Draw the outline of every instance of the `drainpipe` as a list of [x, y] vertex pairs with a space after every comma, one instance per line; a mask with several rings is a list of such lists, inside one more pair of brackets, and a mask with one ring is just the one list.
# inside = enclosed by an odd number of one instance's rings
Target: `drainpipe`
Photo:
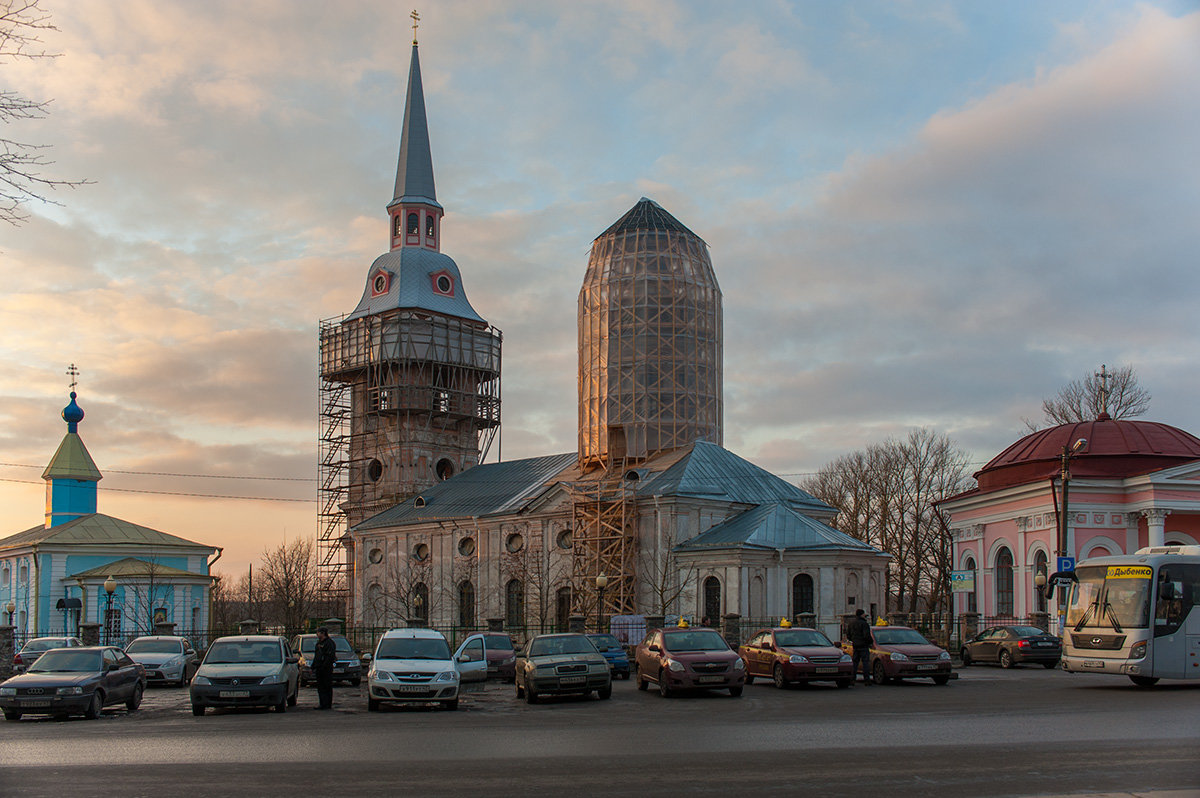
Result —
[[[207, 626], [211, 628], [212, 622], [212, 616], [213, 602], [212, 589], [215, 583], [211, 580], [213, 564], [220, 559], [223, 554], [223, 547], [216, 547], [217, 554], [213, 560], [207, 562], [208, 574], [210, 578], [207, 606], [206, 620]], [[200, 630], [192, 630], [193, 637]], [[205, 635], [205, 642], [207, 645], [207, 635]]]
[[32, 549], [33, 553], [33, 570], [31, 586], [27, 587], [27, 596], [31, 594], [34, 596], [33, 605], [33, 630], [35, 637], [40, 631], [40, 579], [39, 554], [37, 545], [35, 544]]
[[782, 596], [783, 600], [783, 614], [787, 615], [788, 605], [786, 591], [786, 570], [784, 564], [784, 557], [785, 549], [781, 548], [776, 548], [777, 560], [777, 580], [776, 597]]

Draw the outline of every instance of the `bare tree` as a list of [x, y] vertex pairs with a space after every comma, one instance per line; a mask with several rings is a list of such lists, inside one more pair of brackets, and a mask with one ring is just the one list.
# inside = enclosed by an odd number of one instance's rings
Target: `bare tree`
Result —
[[146, 565], [144, 574], [129, 576], [124, 602], [126, 615], [130, 617], [132, 631], [145, 634], [154, 634], [155, 612], [162, 609], [165, 613], [172, 596], [173, 588], [165, 579], [165, 568], [154, 554], [140, 559]]
[[210, 630], [216, 631], [236, 628], [238, 622], [246, 617], [245, 601], [240, 601], [231, 577], [222, 573], [215, 573], [213, 585], [210, 590], [210, 599], [211, 605], [209, 622]]
[[528, 535], [518, 551], [506, 551], [502, 556], [502, 566], [507, 580], [517, 577], [522, 583], [526, 624], [545, 628], [557, 618], [557, 590], [570, 584], [570, 563], [567, 558], [555, 555], [552, 545], [546, 544], [540, 536]]
[[[21, 207], [31, 199], [56, 204], [45, 195], [47, 189], [78, 186], [88, 182], [56, 180], [44, 176], [40, 170], [52, 164], [42, 155], [47, 145], [29, 144], [0, 136], [0, 219], [14, 225], [27, 218]], [[39, 7], [40, 0], [0, 0], [0, 63], [20, 59], [52, 58], [57, 56], [42, 49], [40, 36], [43, 32], [58, 30], [50, 22], [50, 14]], [[40, 119], [47, 116], [49, 101], [32, 100], [10, 90], [0, 90], [0, 123], [10, 124], [16, 121]]]
[[[1044, 399], [1042, 405], [1045, 423], [1055, 425], [1094, 420], [1104, 411], [1113, 419], [1142, 416], [1147, 411], [1151, 396], [1140, 384], [1132, 366], [1128, 365], [1109, 371], [1105, 365], [1097, 372], [1084, 378], [1071, 381], [1051, 397]], [[1026, 421], [1027, 426], [1036, 431], [1037, 426]]]
[[644, 549], [639, 551], [638, 577], [650, 597], [650, 608], [653, 613], [663, 615], [679, 614], [681, 610], [679, 605], [682, 598], [689, 592], [695, 581], [697, 571], [682, 568], [674, 549], [676, 544], [674, 532], [665, 535], [662, 540], [659, 556], [655, 557]]
[[389, 561], [383, 578], [377, 585], [377, 589], [368, 588], [368, 594], [364, 599], [366, 603], [365, 609], [377, 622], [382, 621], [384, 625], [419, 617], [428, 619], [440, 612], [444, 597], [444, 590], [431, 588], [432, 569], [428, 560], [393, 560]]
[[275, 622], [290, 630], [301, 629], [320, 599], [321, 585], [317, 567], [314, 542], [308, 538], [296, 538], [264, 552], [260, 570], [260, 579], [265, 589], [267, 608]]

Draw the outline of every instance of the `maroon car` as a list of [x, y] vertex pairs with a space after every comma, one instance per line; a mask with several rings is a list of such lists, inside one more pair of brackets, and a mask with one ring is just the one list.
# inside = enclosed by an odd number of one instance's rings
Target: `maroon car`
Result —
[[695, 689], [727, 689], [734, 698], [742, 694], [745, 674], [744, 664], [741, 657], [731, 649], [723, 637], [715, 630], [701, 627], [652, 630], [636, 649], [635, 660], [637, 686], [639, 690], [646, 690], [651, 682], [657, 684], [660, 694], [665, 697], [682, 690]]
[[488, 633], [484, 635], [487, 663], [487, 679], [501, 679], [508, 683], [514, 683], [516, 654], [513, 642], [510, 636], [505, 633]]
[[[951, 658], [947, 651], [931, 643], [915, 629], [902, 626], [876, 626], [871, 628], [873, 643], [870, 653], [870, 670], [873, 683], [897, 682], [909, 678], [931, 678], [938, 685], [946, 685], [951, 677]], [[842, 646], [846, 653], [852, 653], [852, 645], [845, 641]]]
[[792, 684], [819, 681], [834, 681], [840, 689], [849, 687], [854, 679], [852, 659], [818, 630], [807, 628], [781, 627], [757, 631], [739, 650], [746, 669], [745, 681], [749, 684], [756, 677], [771, 678], [777, 688], [785, 688]]

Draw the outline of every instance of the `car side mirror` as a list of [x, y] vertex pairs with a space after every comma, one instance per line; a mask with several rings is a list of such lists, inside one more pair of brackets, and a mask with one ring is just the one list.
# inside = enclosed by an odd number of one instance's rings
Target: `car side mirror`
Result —
[[196, 654], [195, 650], [191, 649], [189, 649], [185, 651], [185, 655], [188, 656], [192, 656]]
[[467, 663], [472, 661], [471, 657], [468, 654], [464, 653], [458, 657], [458, 662], [463, 663]]
[[772, 643], [766, 642], [762, 643], [762, 649], [770, 651], [774, 651], [774, 647]]
[[108, 663], [105, 668], [106, 672], [116, 671], [120, 669], [120, 665], [117, 663]]
[[661, 648], [656, 645], [652, 644], [647, 647], [648, 651], [656, 653], [661, 653]]
[[370, 662], [372, 659], [372, 655], [369, 653], [364, 653], [361, 657], [362, 662]]
[[299, 657], [292, 657], [287, 657], [285, 660], [285, 664], [299, 664]]

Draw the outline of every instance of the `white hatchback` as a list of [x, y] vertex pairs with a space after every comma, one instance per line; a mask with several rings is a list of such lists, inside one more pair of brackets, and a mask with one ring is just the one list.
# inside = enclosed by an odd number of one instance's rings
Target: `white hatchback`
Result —
[[402, 703], [438, 703], [451, 711], [458, 708], [460, 679], [470, 680], [478, 669], [486, 675], [486, 659], [473, 660], [464, 655], [452, 656], [447, 639], [439, 632], [425, 628], [390, 629], [378, 641], [367, 676], [368, 688], [368, 711], [377, 711], [383, 702]]

